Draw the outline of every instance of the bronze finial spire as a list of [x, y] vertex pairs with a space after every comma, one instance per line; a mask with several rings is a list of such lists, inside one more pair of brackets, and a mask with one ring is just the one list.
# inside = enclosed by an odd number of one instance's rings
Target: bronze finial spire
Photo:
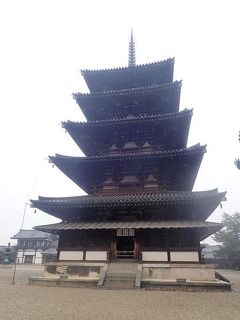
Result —
[[131, 27], [131, 36], [129, 44], [129, 51], [128, 66], [131, 67], [135, 66], [136, 65], [135, 48], [135, 43], [133, 37], [133, 32]]

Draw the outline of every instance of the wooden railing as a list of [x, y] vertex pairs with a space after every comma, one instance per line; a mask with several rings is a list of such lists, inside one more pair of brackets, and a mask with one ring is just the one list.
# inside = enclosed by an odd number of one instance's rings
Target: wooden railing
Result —
[[109, 189], [105, 190], [103, 189], [99, 189], [94, 193], [97, 195], [105, 195], [126, 194], [133, 193], [137, 194], [142, 193], [156, 193], [160, 192], [167, 191], [167, 188], [160, 187], [156, 187], [148, 188], [143, 186], [140, 186], [136, 187], [131, 187], [123, 188]]
[[134, 256], [134, 251], [117, 251], [117, 258], [133, 258]]

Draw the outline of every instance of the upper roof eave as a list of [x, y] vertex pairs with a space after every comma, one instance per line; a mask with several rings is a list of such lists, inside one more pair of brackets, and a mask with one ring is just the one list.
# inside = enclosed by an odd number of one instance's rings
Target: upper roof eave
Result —
[[145, 115], [133, 117], [116, 118], [110, 119], [98, 120], [92, 121], [78, 122], [70, 121], [70, 120], [62, 122], [62, 127], [66, 129], [70, 126], [75, 127], [87, 127], [100, 126], [98, 127], [105, 126], [110, 126], [113, 124], [125, 124], [129, 123], [129, 124], [137, 122], [145, 122], [152, 121], [150, 122], [158, 121], [162, 121], [172, 119], [177, 119], [182, 117], [187, 116], [191, 117], [193, 113], [193, 109], [185, 109], [179, 112], [156, 115]]
[[167, 83], [158, 85], [154, 85], [142, 87], [138, 87], [130, 88], [115, 90], [102, 91], [98, 92], [84, 93], [76, 92], [78, 93], [73, 93], [73, 98], [76, 100], [80, 98], [83, 99], [87, 99], [97, 97], [107, 96], [111, 96], [128, 95], [134, 93], [141, 93], [143, 92], [157, 90], [161, 90], [173, 88], [181, 88], [182, 84], [182, 80], [178, 81], [177, 80], [172, 83]]
[[208, 198], [214, 198], [217, 196], [221, 198], [221, 201], [225, 201], [226, 191], [222, 192], [218, 192], [217, 188], [209, 190], [203, 191], [195, 191], [191, 192], [187, 191], [167, 191], [159, 193], [142, 193], [132, 194], [110, 195], [97, 195], [99, 196], [90, 195], [67, 197], [49, 197], [39, 196], [37, 200], [31, 200], [34, 208], [34, 203], [40, 202], [45, 203], [51, 202], [53, 204], [57, 204], [61, 205], [68, 204], [79, 206], [83, 205], [85, 206], [89, 204], [92, 205], [99, 205], [113, 203], [122, 203], [139, 202], [152, 201], [150, 202], [158, 201], [166, 203], [168, 202], [183, 201], [204, 200]]
[[[225, 196], [227, 192], [220, 192], [216, 189], [213, 190], [193, 192], [188, 191], [168, 191], [157, 193], [143, 193], [131, 194], [109, 195], [92, 195], [69, 197], [45, 197], [39, 196], [38, 200], [31, 200], [32, 205], [31, 206], [63, 220], [64, 221], [68, 221], [74, 219], [71, 217], [80, 217], [88, 212], [106, 211], [119, 212], [115, 210], [142, 208], [145, 208], [146, 210], [160, 208], [168, 208], [167, 211], [171, 206], [176, 211], [176, 206], [194, 213], [196, 220], [206, 220], [221, 202], [226, 200]], [[86, 219], [81, 218], [80, 221], [86, 221]], [[181, 208], [180, 213], [183, 213]]]
[[185, 155], [193, 153], [198, 153], [202, 154], [206, 152], [206, 145], [200, 146], [202, 145], [198, 144], [195, 145], [187, 148], [174, 150], [156, 151], [147, 152], [141, 153], [138, 152], [134, 153], [129, 153], [118, 155], [120, 154], [102, 155], [93, 156], [85, 157], [76, 157], [57, 154], [54, 156], [49, 156], [49, 160], [54, 163], [56, 159], [57, 160], [75, 161], [82, 162], [89, 162], [115, 160], [123, 160], [139, 158], [151, 158], [155, 156], [156, 157], [164, 158], [176, 156], [181, 155]]
[[169, 58], [164, 60], [150, 63], [143, 64], [139, 64], [135, 66], [127, 67], [129, 66], [123, 67], [114, 68], [98, 69], [92, 69], [94, 70], [88, 69], [84, 69], [80, 70], [82, 75], [84, 76], [87, 74], [102, 73], [107, 72], [107, 73], [111, 72], [128, 71], [132, 71], [134, 70], [147, 68], [156, 66], [164, 64], [174, 64], [175, 60], [175, 58]]

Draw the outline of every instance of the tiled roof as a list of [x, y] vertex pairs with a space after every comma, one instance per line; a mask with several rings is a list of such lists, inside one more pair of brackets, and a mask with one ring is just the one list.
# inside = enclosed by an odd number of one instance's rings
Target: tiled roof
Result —
[[106, 69], [88, 70], [90, 69], [81, 70], [81, 74], [84, 75], [87, 73], [95, 73], [112, 72], [125, 71], [125, 70], [130, 72], [135, 69], [135, 70], [144, 69], [149, 69], [149, 67], [152, 67], [165, 64], [173, 64], [174, 62], [174, 58], [171, 58], [164, 60], [150, 63], [142, 64], [137, 65], [133, 67], [128, 67], [110, 68]]
[[158, 217], [165, 216], [169, 216], [169, 219], [174, 218], [174, 211], [178, 217], [193, 217], [193, 220], [206, 220], [213, 211], [214, 211], [221, 201], [224, 201], [226, 192], [218, 193], [217, 189], [213, 190], [197, 192], [176, 192], [172, 191], [159, 193], [143, 193], [133, 194], [85, 196], [69, 197], [43, 197], [39, 196], [38, 200], [31, 200], [32, 206], [52, 215], [65, 221], [76, 219], [80, 219], [80, 221], [87, 221], [96, 219], [94, 215], [109, 213], [112, 218], [121, 217], [121, 211], [140, 209], [145, 212], [147, 217], [149, 217], [148, 211], [154, 209], [160, 209]]
[[50, 235], [50, 234], [45, 232], [34, 230], [25, 230], [21, 229], [17, 234], [10, 238], [13, 239], [48, 239]]
[[39, 196], [39, 200], [31, 200], [33, 204], [38, 202], [45, 203], [50, 206], [53, 205], [76, 207], [80, 208], [83, 207], [95, 207], [106, 205], [111, 205], [113, 204], [117, 206], [120, 205], [125, 204], [130, 206], [131, 204], [162, 203], [164, 204], [198, 200], [205, 200], [218, 197], [223, 201], [225, 196], [226, 192], [218, 193], [217, 189], [207, 191], [191, 192], [186, 192], [170, 191], [159, 193], [128, 194], [116, 195], [107, 195], [89, 196], [67, 197], [43, 197]]
[[85, 93], [74, 93], [73, 95], [74, 99], [78, 100], [79, 98], [84, 99], [94, 98], [101, 97], [105, 97], [119, 96], [136, 94], [149, 92], [153, 92], [164, 91], [173, 88], [177, 88], [181, 89], [182, 81], [176, 81], [172, 83], [143, 87], [139, 87], [127, 89], [115, 90], [105, 91], [101, 92]]
[[49, 157], [50, 161], [56, 164], [60, 161], [74, 162], [83, 163], [100, 162], [109, 161], [123, 161], [127, 160], [148, 159], [154, 159], [171, 158], [181, 156], [186, 156], [194, 154], [202, 154], [206, 152], [206, 145], [202, 146], [199, 143], [191, 147], [175, 150], [156, 151], [146, 152], [141, 153], [139, 152], [134, 153], [134, 152], [130, 153], [122, 154], [121, 155], [117, 154], [102, 155], [85, 157], [75, 157], [56, 154], [57, 155]]
[[103, 221], [93, 222], [64, 222], [53, 224], [38, 226], [34, 228], [40, 230], [42, 229], [47, 230], [49, 227], [49, 230], [78, 230], [87, 229], [85, 230], [94, 229], [108, 229], [129, 228], [140, 229], [145, 228], [143, 229], [166, 228], [194, 228], [223, 226], [218, 223], [205, 222], [199, 221], [167, 221], [161, 220], [163, 221], [127, 221], [129, 222], [123, 221], [111, 222], [107, 221], [101, 222]]
[[169, 190], [188, 191], [192, 190], [203, 156], [206, 151], [206, 146], [197, 145], [192, 147], [177, 150], [142, 152], [132, 152], [121, 154], [112, 154], [83, 157], [75, 157], [59, 155], [49, 157], [51, 163], [55, 164], [61, 171], [88, 194], [92, 194], [95, 191], [96, 177], [98, 177], [99, 185], [101, 185], [107, 177], [110, 166], [111, 168], [111, 174], [120, 176], [133, 175], [137, 175], [145, 172], [146, 165], [149, 168], [155, 168], [157, 174], [169, 181], [168, 186]]
[[142, 65], [134, 66], [130, 68], [129, 67], [108, 69], [103, 70], [82, 70], [81, 74], [84, 78], [88, 87], [91, 92], [103, 92], [108, 90], [125, 89], [129, 89], [135, 87], [142, 87], [161, 84], [168, 83], [172, 83], [173, 79], [174, 59], [169, 59], [164, 61]]
[[180, 228], [191, 228], [204, 229], [203, 237], [205, 238], [210, 235], [222, 228], [222, 225], [218, 223], [214, 223], [198, 221], [178, 221], [133, 221], [128, 222], [124, 221], [112, 222], [107, 221], [105, 222], [65, 222], [54, 224], [38, 226], [34, 227], [38, 230], [42, 230], [50, 232], [58, 232], [62, 230], [96, 230], [96, 229], [100, 230], [124, 228], [143, 229], [166, 229], [175, 228], [173, 229]]
[[159, 122], [167, 120], [173, 120], [178, 119], [183, 117], [192, 116], [192, 110], [185, 109], [181, 111], [176, 113], [172, 113], [156, 115], [147, 115], [132, 117], [113, 119], [100, 120], [84, 122], [71, 122], [73, 121], [62, 122], [62, 126], [67, 129], [69, 127], [67, 126], [76, 127], [99, 127], [117, 125], [128, 124], [141, 123], [145, 122], [148, 123]]

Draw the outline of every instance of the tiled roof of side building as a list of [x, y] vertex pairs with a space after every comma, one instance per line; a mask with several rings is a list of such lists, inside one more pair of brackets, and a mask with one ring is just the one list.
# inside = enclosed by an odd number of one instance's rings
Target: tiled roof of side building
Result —
[[18, 233], [12, 237], [10, 238], [13, 239], [48, 239], [51, 235], [48, 233], [36, 230], [33, 229], [29, 230], [20, 229]]

